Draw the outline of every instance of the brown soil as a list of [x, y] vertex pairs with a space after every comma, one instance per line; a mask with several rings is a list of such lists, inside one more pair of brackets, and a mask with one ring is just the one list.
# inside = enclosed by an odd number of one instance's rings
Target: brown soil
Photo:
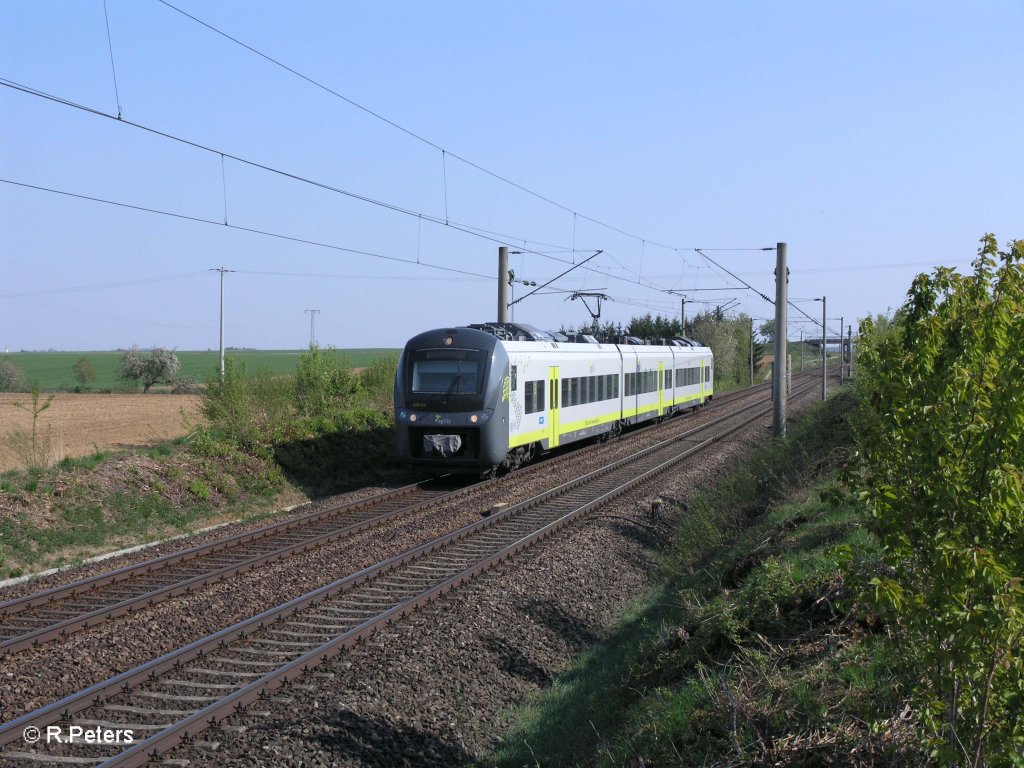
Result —
[[[147, 445], [184, 435], [187, 431], [181, 415], [182, 408], [193, 423], [200, 422], [199, 409], [200, 397], [193, 395], [137, 394], [88, 394], [60, 393], [55, 395], [50, 407], [40, 414], [37, 425], [37, 446], [43, 449], [52, 463], [64, 458], [88, 455], [96, 451]], [[25, 467], [25, 461], [15, 448], [17, 440], [11, 440], [11, 433], [17, 431], [32, 434], [32, 414], [13, 406], [19, 402], [31, 411], [31, 396], [26, 394], [0, 394], [0, 471]], [[49, 395], [44, 395], [39, 399], [42, 404]]]

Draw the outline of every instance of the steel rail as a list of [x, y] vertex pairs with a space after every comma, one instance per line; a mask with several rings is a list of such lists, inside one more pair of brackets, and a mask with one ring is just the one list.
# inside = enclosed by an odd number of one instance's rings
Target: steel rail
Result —
[[[118, 693], [129, 692], [146, 679], [154, 679], [236, 639], [243, 639], [262, 628], [271, 627], [298, 613], [301, 609], [321, 604], [333, 595], [346, 591], [448, 545], [493, 527], [587, 482], [633, 464], [638, 460], [762, 405], [760, 401], [651, 446], [635, 455], [611, 464], [508, 509], [319, 589], [210, 636], [17, 719], [0, 727], [0, 744], [6, 745], [17, 739], [22, 729], [30, 725], [41, 727], [71, 716]], [[449, 578], [304, 654], [269, 675], [265, 675], [128, 750], [109, 764], [135, 765], [144, 763], [150, 754], [162, 752], [180, 742], [183, 733], [194, 737], [201, 720], [205, 725], [232, 713], [244, 701], [249, 702], [289, 679], [296, 669], [308, 669], [341, 648], [356, 642], [377, 627], [405, 613], [519, 551], [530, 543], [546, 536], [595, 506], [608, 501], [658, 472], [721, 439], [769, 412], [765, 409], [730, 428], [662, 461], [641, 473], [629, 472], [629, 479], [588, 502], [481, 560], [470, 568]], [[23, 756], [8, 751], [10, 757]]]
[[[0, 621], [7, 619], [7, 626], [0, 624], [0, 656], [27, 649], [120, 616], [125, 615], [259, 567], [360, 532], [403, 515], [412, 514], [432, 504], [442, 503], [499, 482], [502, 478], [494, 478], [447, 494], [438, 494], [375, 517], [361, 518], [355, 523], [333, 528], [327, 532], [247, 557], [227, 565], [214, 563], [198, 575], [171, 578], [166, 584], [146, 585], [127, 598], [122, 591], [133, 591], [132, 582], [151, 576], [172, 576], [165, 570], [175, 566], [187, 565], [192, 568], [202, 568], [201, 559], [220, 554], [239, 557], [238, 548], [265, 543], [275, 537], [290, 535], [340, 516], [353, 515], [422, 491], [432, 481], [421, 481], [362, 500], [321, 510], [202, 545], [192, 547], [141, 563], [128, 566], [0, 603]], [[36, 626], [43, 620], [20, 617], [35, 610], [65, 613], [60, 603], [77, 597], [90, 601], [107, 601], [90, 610], [79, 608], [63, 618]], [[761, 384], [728, 393], [710, 402], [719, 407], [740, 397], [748, 396], [765, 387]], [[519, 470], [519, 476], [568, 459], [562, 454], [545, 463]], [[102, 589], [114, 587], [122, 592], [105, 598]]]

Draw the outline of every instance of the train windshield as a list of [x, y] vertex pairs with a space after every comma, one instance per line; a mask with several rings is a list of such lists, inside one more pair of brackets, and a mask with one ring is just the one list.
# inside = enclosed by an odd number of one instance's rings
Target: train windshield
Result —
[[481, 390], [483, 367], [483, 354], [474, 350], [427, 350], [415, 354], [412, 363], [411, 388], [413, 393], [422, 394], [439, 394], [447, 396], [462, 394], [478, 394]]

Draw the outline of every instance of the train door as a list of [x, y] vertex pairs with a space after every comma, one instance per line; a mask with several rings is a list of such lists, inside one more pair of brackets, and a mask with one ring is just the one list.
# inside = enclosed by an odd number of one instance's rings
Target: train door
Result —
[[661, 417], [664, 412], [664, 390], [665, 378], [664, 363], [659, 360], [658, 367], [657, 385], [658, 391], [658, 416]]
[[699, 404], [703, 405], [705, 398], [704, 399], [705, 386], [705, 362], [702, 360], [699, 367], [700, 389], [700, 395]]
[[559, 371], [559, 366], [549, 366], [548, 393], [548, 408], [549, 438], [549, 448], [556, 448], [559, 444], [559, 394], [560, 390]]

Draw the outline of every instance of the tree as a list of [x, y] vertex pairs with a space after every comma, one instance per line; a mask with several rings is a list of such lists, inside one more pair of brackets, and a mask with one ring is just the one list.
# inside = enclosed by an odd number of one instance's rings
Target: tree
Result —
[[170, 383], [174, 378], [180, 366], [179, 362], [174, 351], [159, 347], [155, 347], [149, 352], [141, 352], [136, 345], [122, 355], [121, 362], [121, 379], [142, 384], [144, 393], [148, 391], [153, 384], [162, 383]]
[[20, 391], [24, 389], [24, 377], [21, 370], [13, 361], [8, 359], [0, 362], [0, 392], [7, 392]]
[[753, 368], [755, 372], [759, 371], [763, 361], [765, 345], [757, 342], [754, 334], [750, 334], [750, 343], [753, 348]]
[[74, 374], [80, 385], [83, 389], [88, 387], [96, 378], [96, 373], [88, 358], [82, 355], [78, 360], [73, 367]]
[[776, 335], [775, 330], [775, 319], [768, 319], [758, 327], [758, 331], [762, 338], [764, 338], [768, 344], [774, 344]]
[[967, 766], [1018, 766], [1024, 743], [1020, 716], [1024, 709], [1024, 513], [1024, 300], [1024, 241], [1017, 241], [1000, 253], [994, 235], [985, 236], [971, 276], [943, 267], [917, 277], [892, 323], [862, 322], [857, 385], [862, 405], [856, 422], [863, 494], [871, 514], [871, 525], [883, 544], [886, 566], [873, 581], [876, 603], [901, 642], [905, 660], [920, 676], [913, 702], [937, 764]]

